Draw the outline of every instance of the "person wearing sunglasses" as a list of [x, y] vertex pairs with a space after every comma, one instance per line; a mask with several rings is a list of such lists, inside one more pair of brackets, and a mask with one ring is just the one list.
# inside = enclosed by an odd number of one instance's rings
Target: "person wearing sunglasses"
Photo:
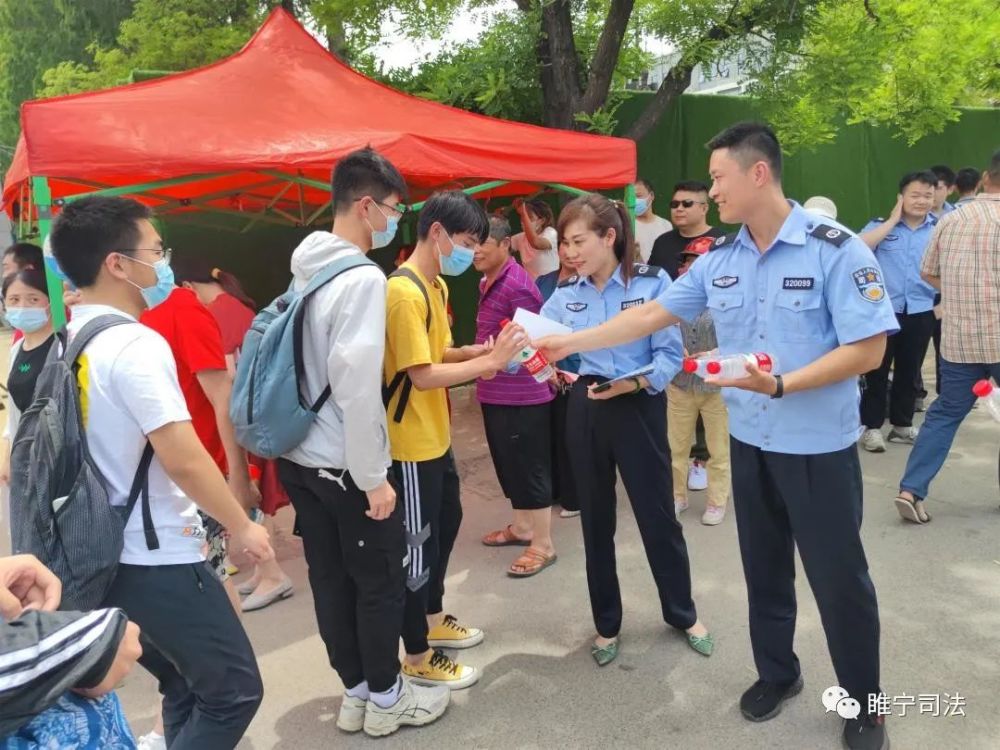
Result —
[[669, 204], [673, 229], [657, 238], [649, 258], [649, 263], [664, 269], [672, 279], [676, 280], [684, 250], [693, 240], [703, 236], [714, 237], [723, 236], [724, 232], [720, 229], [709, 225], [707, 221], [708, 201], [708, 186], [703, 182], [695, 180], [685, 180], [677, 183], [674, 187], [672, 199]]

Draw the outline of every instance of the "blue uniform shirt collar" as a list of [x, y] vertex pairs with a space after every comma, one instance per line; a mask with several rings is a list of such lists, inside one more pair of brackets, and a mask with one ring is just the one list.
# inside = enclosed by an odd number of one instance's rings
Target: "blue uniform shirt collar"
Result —
[[922, 223], [915, 228], [912, 228], [902, 219], [898, 222], [897, 227], [901, 227], [912, 232], [917, 232], [928, 226], [933, 227], [938, 221], [937, 217], [930, 211], [925, 217]]
[[[807, 231], [816, 225], [815, 217], [810, 216], [799, 204], [789, 199], [788, 203], [791, 209], [774, 240], [767, 250], [774, 248], [778, 243], [782, 243], [801, 246], [805, 246], [807, 239]], [[739, 231], [736, 239], [736, 243], [759, 252], [747, 225], [744, 224]]]

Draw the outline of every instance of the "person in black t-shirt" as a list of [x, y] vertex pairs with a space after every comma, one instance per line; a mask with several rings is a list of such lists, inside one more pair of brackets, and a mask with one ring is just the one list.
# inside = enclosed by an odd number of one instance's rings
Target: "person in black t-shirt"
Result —
[[710, 226], [706, 221], [708, 206], [708, 185], [699, 181], [690, 180], [680, 182], [675, 185], [672, 199], [670, 205], [673, 229], [657, 238], [654, 244], [649, 260], [650, 265], [662, 267], [673, 280], [677, 279], [680, 262], [680, 255], [691, 241], [702, 236], [718, 237], [724, 234], [723, 230]]
[[7, 382], [9, 415], [4, 436], [5, 440], [0, 457], [0, 483], [5, 484], [9, 481], [9, 462], [11, 441], [16, 433], [21, 413], [31, 406], [34, 399], [35, 384], [47, 356], [53, 340], [53, 330], [45, 274], [40, 268], [28, 268], [12, 273], [3, 280], [2, 293], [5, 317], [11, 326], [23, 332], [23, 338], [16, 342], [11, 352], [11, 367]]

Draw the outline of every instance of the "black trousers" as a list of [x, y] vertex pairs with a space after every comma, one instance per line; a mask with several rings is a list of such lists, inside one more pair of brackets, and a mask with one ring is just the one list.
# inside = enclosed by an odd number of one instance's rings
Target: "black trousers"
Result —
[[[935, 354], [935, 391], [938, 396], [941, 392], [941, 346], [942, 324], [941, 319], [935, 318], [932, 336]], [[927, 398], [928, 393], [923, 381], [922, 373], [918, 369], [916, 385], [918, 398]], [[939, 300], [935, 303], [939, 304]]]
[[550, 402], [541, 404], [520, 406], [487, 404], [481, 404], [486, 438], [499, 484], [515, 510], [540, 510], [550, 508], [553, 503], [551, 434], [552, 420]]
[[[922, 313], [913, 314], [901, 313], [896, 315], [901, 331], [887, 338], [886, 348], [882, 363], [879, 368], [866, 374], [861, 403], [861, 420], [867, 429], [879, 429], [884, 424], [887, 398], [891, 425], [898, 427], [911, 427], [917, 393], [916, 382], [933, 332], [934, 316], [932, 310]], [[891, 393], [888, 387], [888, 375], [891, 367], [893, 371]]]
[[704, 423], [700, 414], [696, 421], [695, 442], [691, 449], [690, 457], [704, 463], [711, 457], [707, 447]]
[[278, 464], [279, 477], [295, 509], [302, 538], [319, 631], [327, 650], [330, 663], [348, 689], [366, 681], [372, 692], [384, 692], [394, 685], [399, 675], [398, 646], [403, 621], [406, 553], [401, 502], [399, 498], [391, 516], [379, 522], [364, 515], [369, 508], [366, 494], [356, 486], [348, 473], [342, 470], [309, 468], [281, 459]]
[[552, 448], [552, 479], [554, 500], [566, 510], [575, 511], [580, 510], [569, 453], [567, 430], [567, 420], [569, 401], [569, 391], [564, 392], [560, 390], [552, 402], [551, 410], [552, 424], [551, 430]]
[[419, 655], [429, 650], [427, 616], [441, 613], [443, 609], [444, 583], [450, 558], [463, 516], [461, 503], [459, 478], [451, 448], [438, 459], [419, 462], [393, 462], [393, 472], [398, 484], [403, 504], [409, 560], [406, 582], [404, 622], [402, 636], [406, 654]]
[[794, 585], [796, 545], [819, 610], [838, 682], [866, 710], [869, 693], [879, 693], [879, 617], [876, 596], [860, 536], [862, 517], [862, 479], [856, 445], [837, 452], [811, 455], [774, 454], [731, 438], [733, 491], [739, 540], [748, 592], [750, 635], [756, 666], [761, 679], [772, 682], [792, 682], [801, 672], [793, 647], [797, 605]]
[[682, 526], [675, 518], [669, 451], [666, 439], [666, 407], [664, 395], [643, 393], [619, 396], [606, 401], [590, 400], [587, 395], [587, 385], [596, 381], [591, 377], [581, 377], [571, 392], [568, 419], [568, 440], [580, 506], [592, 614], [597, 632], [607, 638], [618, 636], [622, 621], [622, 601], [616, 567], [615, 537], [617, 520], [616, 503], [616, 467], [620, 473], [634, 513], [649, 565], [657, 587], [663, 619], [671, 626], [687, 630], [698, 620], [691, 594], [690, 568]]
[[252, 646], [220, 582], [205, 563], [157, 566], [121, 565], [104, 605], [122, 608], [141, 629], [140, 641], [144, 652], [138, 662], [158, 680], [167, 747], [173, 750], [232, 750], [243, 736], [262, 700], [263, 688]]

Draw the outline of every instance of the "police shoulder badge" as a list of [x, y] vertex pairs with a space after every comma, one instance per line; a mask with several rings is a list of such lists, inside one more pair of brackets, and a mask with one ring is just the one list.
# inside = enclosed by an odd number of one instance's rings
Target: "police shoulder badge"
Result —
[[880, 303], [885, 297], [885, 287], [881, 277], [880, 271], [877, 267], [867, 266], [854, 271], [852, 275], [857, 288], [861, 296], [866, 300], [873, 303]]

